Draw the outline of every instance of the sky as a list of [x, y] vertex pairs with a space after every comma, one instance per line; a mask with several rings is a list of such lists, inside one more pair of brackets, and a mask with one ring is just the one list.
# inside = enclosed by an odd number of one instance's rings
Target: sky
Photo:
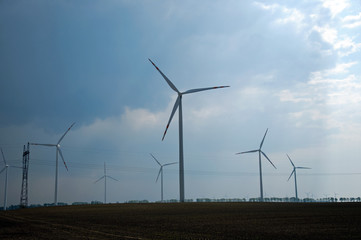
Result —
[[[160, 182], [155, 182], [159, 169], [150, 152], [162, 163], [178, 162], [178, 112], [171, 123], [164, 141], [161, 139], [177, 96], [148, 60], [152, 60], [180, 91], [197, 88], [227, 85], [232, 87], [184, 95], [183, 100], [185, 195], [186, 199], [207, 198], [244, 198], [259, 197], [258, 153], [236, 155], [237, 152], [257, 149], [267, 128], [269, 129], [262, 149], [278, 169], [262, 158], [264, 197], [294, 197], [294, 179], [287, 180], [292, 171], [292, 166], [286, 157], [287, 153], [296, 165], [313, 169], [297, 171], [299, 198], [350, 197], [361, 196], [360, 182], [361, 178], [361, 88], [361, 3], [355, 0], [239, 1], [131, 1], [127, 0], [77, 1], [14, 0], [0, 2], [0, 145], [10, 166], [22, 166], [22, 150], [26, 143], [56, 143], [71, 124], [76, 122], [60, 144], [69, 171], [59, 162], [58, 202], [103, 201], [104, 182], [93, 183], [103, 175], [103, 164], [107, 163], [107, 173], [120, 181], [107, 180], [108, 202], [123, 202], [131, 200], [160, 201]], [[29, 189], [29, 203], [52, 203], [54, 198], [55, 164], [55, 148], [40, 146], [30, 146]], [[178, 164], [164, 167], [164, 199], [179, 199]], [[8, 204], [19, 204], [22, 176], [21, 169], [9, 168]], [[0, 174], [0, 205], [3, 200], [5, 173]]]

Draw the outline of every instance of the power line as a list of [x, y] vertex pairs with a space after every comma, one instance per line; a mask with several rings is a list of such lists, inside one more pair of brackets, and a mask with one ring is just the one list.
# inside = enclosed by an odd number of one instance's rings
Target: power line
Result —
[[[260, 174], [257, 172], [250, 172], [244, 171], [240, 172], [236, 171], [203, 170], [189, 169], [185, 169], [185, 174], [189, 175], [212, 176], [235, 176], [233, 177], [242, 176], [257, 176]], [[125, 166], [109, 164], [106, 168], [115, 171], [125, 172], [140, 173], [153, 172], [157, 170], [156, 168], [150, 167], [129, 166]], [[88, 163], [69, 161], [71, 162], [66, 161], [70, 169], [72, 168], [92, 170], [102, 169], [103, 165], [100, 163]], [[333, 172], [329, 173], [321, 172], [317, 172], [313, 173], [301, 173], [298, 175], [305, 176], [356, 176], [361, 175], [361, 172]], [[55, 162], [48, 160], [37, 158], [31, 158], [31, 165], [46, 166], [55, 166]], [[288, 176], [290, 173], [282, 172], [274, 173], [268, 172], [264, 172], [264, 175], [271, 176]], [[169, 169], [168, 172], [172, 174], [177, 174], [178, 170], [173, 169]]]

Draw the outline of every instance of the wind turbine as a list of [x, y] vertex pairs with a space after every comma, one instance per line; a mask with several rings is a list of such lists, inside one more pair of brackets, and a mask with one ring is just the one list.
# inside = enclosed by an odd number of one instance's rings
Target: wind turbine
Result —
[[104, 177], [104, 202], [106, 205], [106, 183], [107, 183], [106, 179], [109, 178], [113, 180], [118, 181], [118, 180], [112, 177], [107, 175], [106, 172], [106, 164], [104, 161], [104, 175], [98, 179], [98, 180], [94, 182], [94, 184], [103, 179]]
[[165, 166], [172, 165], [178, 163], [178, 162], [169, 163], [165, 164], [162, 165], [152, 154], [150, 154], [153, 158], [158, 164], [160, 167], [160, 169], [157, 176], [156, 182], [158, 181], [160, 174], [161, 176], [161, 202], [163, 202], [163, 167]]
[[230, 86], [221, 86], [204, 88], [192, 89], [188, 90], [184, 92], [180, 92], [175, 86], [161, 71], [150, 59], [148, 59], [158, 71], [162, 76], [168, 84], [178, 95], [165, 130], [164, 135], [163, 133], [162, 141], [163, 141], [169, 126], [174, 115], [177, 109], [179, 109], [178, 113], [179, 115], [179, 173], [180, 195], [180, 202], [184, 202], [185, 197], [184, 194], [184, 165], [183, 142], [183, 129], [182, 106], [182, 97], [184, 94], [188, 94], [202, 91], [228, 87]]
[[292, 176], [293, 175], [294, 175], [295, 185], [295, 192], [296, 200], [298, 200], [297, 184], [296, 173], [296, 169], [310, 169], [312, 168], [304, 167], [296, 167], [292, 161], [288, 154], [286, 154], [289, 160], [293, 167], [293, 171], [292, 171], [290, 176], [289, 177], [287, 181], [289, 181], [289, 180]]
[[7, 194], [8, 178], [8, 169], [9, 167], [18, 168], [22, 169], [22, 167], [12, 166], [8, 165], [6, 161], [5, 156], [4, 156], [2, 148], [1, 147], [1, 152], [4, 163], [5, 164], [4, 168], [0, 171], [0, 175], [4, 170], [5, 172], [5, 179], [4, 196], [4, 208], [3, 206], [4, 212], [7, 208]]
[[261, 154], [270, 162], [272, 166], [276, 169], [275, 165], [272, 162], [265, 153], [261, 150], [267, 133], [268, 131], [268, 127], [261, 142], [259, 149], [248, 151], [236, 153], [236, 154], [240, 154], [249, 153], [258, 152], [259, 154], [259, 163], [260, 181], [260, 199], [263, 203], [263, 190], [262, 173], [261, 155]]
[[46, 144], [32, 143], [29, 144], [33, 145], [45, 146], [52, 147], [56, 147], [56, 163], [55, 182], [55, 186], [54, 201], [54, 205], [57, 205], [57, 201], [58, 185], [58, 155], [59, 153], [61, 157], [65, 167], [68, 172], [68, 168], [64, 159], [62, 152], [60, 148], [60, 143], [73, 126], [74, 126], [75, 122], [67, 129], [67, 130], [58, 141], [56, 144]]

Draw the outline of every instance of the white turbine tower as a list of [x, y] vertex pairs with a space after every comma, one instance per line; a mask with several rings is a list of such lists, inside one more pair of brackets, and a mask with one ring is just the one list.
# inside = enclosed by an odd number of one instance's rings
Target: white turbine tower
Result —
[[98, 179], [98, 180], [94, 182], [94, 184], [96, 183], [104, 178], [104, 201], [105, 205], [107, 203], [106, 200], [106, 195], [107, 183], [106, 179], [109, 178], [113, 180], [118, 181], [118, 180], [112, 177], [107, 175], [106, 172], [106, 164], [104, 161], [104, 175]]
[[0, 175], [4, 170], [5, 172], [5, 179], [4, 196], [4, 208], [3, 206], [4, 212], [7, 208], [7, 195], [8, 179], [8, 169], [9, 167], [18, 168], [22, 169], [22, 167], [12, 166], [8, 165], [6, 161], [5, 156], [4, 156], [2, 148], [1, 147], [1, 152], [4, 164], [5, 164], [4, 168], [0, 171]]
[[178, 163], [178, 162], [169, 163], [165, 164], [161, 164], [152, 154], [150, 154], [153, 158], [158, 164], [160, 167], [160, 169], [157, 176], [156, 181], [157, 182], [159, 178], [160, 175], [161, 177], [161, 202], [163, 202], [163, 167], [170, 165], [172, 165]]
[[33, 145], [45, 146], [52, 147], [56, 147], [56, 163], [55, 182], [55, 186], [54, 201], [54, 205], [57, 205], [58, 184], [58, 155], [59, 153], [61, 157], [65, 167], [68, 172], [68, 168], [64, 159], [62, 152], [60, 148], [60, 143], [73, 126], [74, 126], [75, 122], [67, 129], [67, 130], [58, 141], [56, 144], [46, 144], [32, 143], [29, 144]]
[[260, 199], [263, 203], [263, 190], [262, 173], [261, 155], [262, 154], [272, 165], [275, 169], [276, 169], [275, 165], [274, 165], [265, 153], [261, 150], [267, 133], [268, 131], [268, 129], [267, 129], [261, 142], [259, 149], [248, 151], [237, 153], [235, 154], [240, 154], [249, 153], [258, 152], [259, 154], [259, 163], [260, 181]]
[[182, 101], [182, 96], [185, 94], [193, 93], [202, 91], [228, 87], [230, 86], [221, 86], [204, 88], [192, 89], [188, 90], [184, 92], [180, 92], [175, 86], [161, 71], [150, 59], [149, 60], [162, 76], [168, 84], [178, 95], [177, 99], [176, 100], [172, 111], [168, 122], [164, 133], [162, 139], [163, 141], [166, 134], [167, 130], [174, 115], [177, 109], [179, 109], [178, 114], [179, 112], [179, 173], [180, 195], [180, 202], [184, 202], [185, 197], [184, 194], [184, 166], [183, 143], [183, 134]]
[[292, 161], [288, 154], [286, 154], [289, 160], [293, 167], [293, 171], [292, 171], [290, 176], [289, 177], [287, 181], [289, 181], [289, 180], [292, 176], [293, 175], [294, 175], [295, 185], [295, 192], [296, 200], [298, 200], [297, 184], [296, 173], [296, 169], [310, 169], [312, 168], [304, 167], [296, 167]]

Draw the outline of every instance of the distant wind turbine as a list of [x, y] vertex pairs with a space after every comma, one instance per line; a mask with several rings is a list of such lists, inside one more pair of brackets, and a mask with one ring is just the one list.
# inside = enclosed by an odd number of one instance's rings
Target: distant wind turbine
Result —
[[289, 180], [292, 176], [293, 175], [294, 175], [295, 185], [295, 191], [296, 201], [298, 198], [297, 184], [296, 173], [296, 169], [310, 169], [312, 168], [304, 167], [296, 167], [292, 161], [288, 154], [286, 154], [289, 160], [293, 167], [293, 171], [292, 171], [290, 176], [289, 177], [287, 181], [289, 181]]
[[160, 169], [157, 176], [156, 183], [158, 180], [160, 175], [161, 177], [161, 202], [163, 202], [163, 167], [170, 165], [172, 165], [178, 163], [178, 162], [169, 163], [165, 164], [161, 164], [152, 154], [150, 154], [153, 158], [158, 164], [160, 167]]
[[230, 86], [222, 86], [203, 88], [194, 89], [188, 90], [184, 92], [180, 92], [175, 86], [161, 71], [150, 59], [148, 59], [158, 71], [162, 76], [171, 88], [178, 94], [178, 96], [176, 100], [172, 111], [168, 122], [164, 133], [162, 139], [163, 141], [165, 136], [172, 119], [177, 109], [179, 109], [178, 114], [179, 112], [179, 173], [180, 195], [180, 202], [184, 202], [185, 197], [184, 194], [184, 165], [183, 142], [183, 134], [182, 101], [182, 96], [185, 94], [193, 93], [202, 91], [228, 87]]
[[104, 161], [104, 175], [101, 177], [96, 181], [93, 183], [96, 183], [104, 178], [104, 201], [105, 205], [107, 203], [106, 200], [106, 194], [107, 184], [107, 180], [105, 179], [109, 178], [116, 181], [120, 181], [112, 177], [107, 175], [106, 172], [106, 164]]
[[259, 149], [248, 151], [236, 153], [236, 154], [240, 154], [249, 153], [258, 152], [259, 154], [259, 163], [260, 181], [260, 199], [263, 203], [263, 190], [262, 173], [261, 155], [261, 154], [270, 162], [272, 166], [276, 169], [275, 165], [272, 162], [265, 153], [261, 150], [267, 133], [268, 131], [268, 127], [261, 142]]
[[29, 144], [33, 145], [45, 146], [52, 147], [56, 147], [56, 163], [55, 182], [55, 186], [54, 201], [54, 205], [57, 205], [58, 184], [58, 155], [59, 153], [61, 157], [65, 167], [68, 172], [68, 168], [64, 159], [62, 152], [60, 148], [60, 143], [73, 126], [74, 126], [75, 122], [67, 129], [67, 130], [58, 141], [56, 144], [46, 144], [32, 143]]
[[4, 196], [4, 208], [3, 206], [4, 212], [7, 208], [7, 195], [8, 179], [8, 169], [9, 167], [18, 168], [22, 169], [22, 167], [12, 166], [8, 165], [5, 158], [2, 148], [1, 147], [1, 152], [4, 164], [5, 164], [4, 168], [0, 171], [0, 175], [4, 170], [5, 172], [5, 179]]

